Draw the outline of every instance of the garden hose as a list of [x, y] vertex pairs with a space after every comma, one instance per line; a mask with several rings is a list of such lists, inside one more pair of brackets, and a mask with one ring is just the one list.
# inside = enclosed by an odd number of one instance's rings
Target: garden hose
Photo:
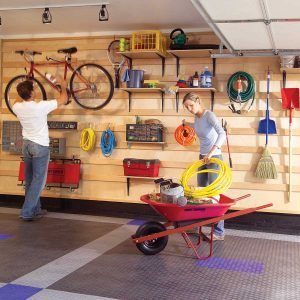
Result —
[[[195, 162], [186, 169], [181, 176], [180, 181], [184, 189], [184, 193], [186, 197], [199, 198], [203, 198], [212, 197], [224, 193], [230, 186], [232, 182], [232, 174], [231, 170], [227, 164], [220, 160], [216, 158], [211, 158], [209, 162], [219, 165], [219, 170], [211, 169], [206, 169], [199, 171], [198, 169], [205, 164], [203, 160], [199, 160]], [[206, 187], [201, 188], [196, 188], [188, 184], [189, 180], [194, 176], [201, 173], [214, 173], [219, 174], [215, 181]]]
[[[227, 93], [231, 103], [232, 104], [228, 107], [235, 113], [241, 113], [240, 111], [235, 109], [233, 102], [241, 104], [248, 102], [251, 98], [252, 100], [250, 106], [248, 109], [248, 111], [250, 110], [254, 101], [255, 97], [255, 82], [252, 76], [249, 74], [245, 72], [240, 71], [235, 73], [229, 78], [229, 79], [227, 83]], [[242, 91], [237, 90], [235, 87], [236, 82], [240, 81], [238, 80], [247, 81], [247, 86], [246, 90]]]
[[180, 145], [187, 146], [191, 145], [195, 142], [196, 138], [195, 132], [194, 128], [193, 128], [188, 125], [181, 124], [183, 125], [178, 126], [175, 131], [174, 133], [175, 139]]
[[109, 129], [108, 129], [104, 131], [103, 131], [100, 142], [100, 147], [103, 155], [107, 157], [109, 157], [112, 153], [113, 150], [116, 146], [116, 140], [113, 132]]
[[95, 144], [96, 138], [96, 136], [94, 130], [90, 128], [86, 128], [82, 130], [80, 140], [80, 145], [81, 149], [85, 151], [89, 151], [93, 149]]

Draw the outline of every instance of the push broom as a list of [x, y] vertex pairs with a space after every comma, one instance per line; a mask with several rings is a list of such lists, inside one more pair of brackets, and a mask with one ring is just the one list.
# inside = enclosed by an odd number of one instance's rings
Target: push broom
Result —
[[299, 108], [299, 88], [283, 88], [281, 89], [282, 99], [282, 108], [284, 109], [288, 109], [289, 111], [289, 201], [291, 201], [292, 187], [292, 164], [293, 166], [292, 159], [292, 146], [293, 148], [292, 141], [292, 113], [293, 109], [298, 108]]
[[[270, 73], [268, 69], [267, 82], [267, 102], [266, 119], [261, 121], [259, 125], [259, 133], [262, 126], [265, 129], [260, 131], [266, 133], [266, 142], [264, 150], [256, 168], [255, 175], [257, 178], [266, 179], [276, 179], [277, 177], [277, 171], [270, 151], [268, 148], [268, 134], [271, 133], [276, 133], [275, 121], [269, 120], [269, 106], [270, 84]], [[271, 123], [271, 127], [269, 129], [269, 127]]]

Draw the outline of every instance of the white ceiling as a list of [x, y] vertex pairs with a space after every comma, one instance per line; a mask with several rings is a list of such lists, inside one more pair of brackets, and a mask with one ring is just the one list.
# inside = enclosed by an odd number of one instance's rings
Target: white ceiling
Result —
[[[171, 32], [172, 29], [180, 27], [185, 31], [209, 31], [210, 29], [193, 5], [190, 0], [116, 0], [98, 1], [92, 0], [88, 1], [84, 0], [0, 0], [0, 14], [2, 22], [0, 26], [0, 38], [21, 38], [51, 36], [67, 36], [123, 34], [141, 30], [154, 30], [159, 29], [165, 32]], [[42, 16], [43, 8], [28, 9], [35, 6], [42, 7], [50, 7], [50, 11], [53, 19], [51, 24], [42, 24]], [[107, 7], [109, 14], [109, 21], [105, 22], [99, 22], [99, 12], [101, 3], [109, 3]], [[68, 5], [79, 5], [83, 5], [80, 7], [64, 7]], [[100, 4], [97, 6], [85, 6], [89, 4]], [[58, 8], [51, 8], [51, 6], [62, 6]]]
[[294, 50], [299, 52], [300, 46], [300, 38], [298, 38], [298, 33], [300, 29], [300, 0], [228, 0], [224, 1], [216, 0], [192, 0], [199, 12], [228, 48], [235, 51], [251, 50], [249, 51], [259, 50], [270, 51], [279, 54]]

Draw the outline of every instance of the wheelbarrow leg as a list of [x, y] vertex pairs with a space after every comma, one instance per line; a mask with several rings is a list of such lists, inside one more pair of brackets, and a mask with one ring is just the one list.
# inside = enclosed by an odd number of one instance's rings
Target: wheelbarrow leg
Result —
[[[181, 233], [187, 245], [187, 247], [192, 249], [196, 257], [200, 260], [204, 260], [209, 258], [212, 256], [213, 248], [213, 240], [214, 224], [211, 224], [211, 228], [210, 237], [209, 239], [202, 231], [202, 226], [199, 227], [198, 240], [196, 244], [193, 243], [190, 238], [188, 234], [184, 231]], [[201, 243], [201, 239], [202, 239], [208, 242], [210, 250], [209, 251], [209, 255], [207, 256], [200, 256], [198, 252], [198, 250], [200, 247]]]

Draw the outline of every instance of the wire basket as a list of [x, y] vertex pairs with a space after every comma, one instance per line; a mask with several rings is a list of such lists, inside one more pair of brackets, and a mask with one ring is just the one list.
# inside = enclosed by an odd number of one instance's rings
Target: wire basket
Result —
[[132, 33], [131, 50], [134, 51], [138, 52], [157, 51], [161, 53], [161, 54], [165, 56], [166, 54], [166, 47], [167, 43], [166, 36], [164, 36], [161, 31], [156, 31], [146, 30], [148, 31], [134, 32]]

